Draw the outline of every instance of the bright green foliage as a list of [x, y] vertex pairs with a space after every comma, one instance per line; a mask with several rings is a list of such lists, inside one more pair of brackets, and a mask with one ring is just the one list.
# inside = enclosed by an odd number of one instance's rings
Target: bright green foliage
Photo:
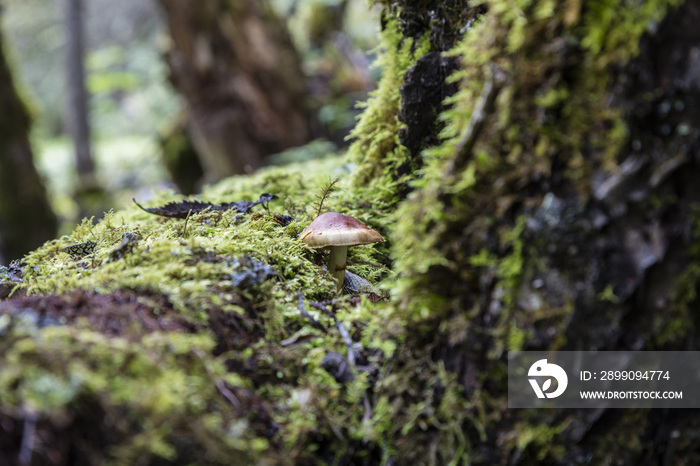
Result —
[[[190, 454], [177, 445], [175, 439], [179, 436], [189, 436], [193, 440], [201, 442], [216, 438], [201, 460], [222, 464], [235, 458], [248, 462], [260, 457], [268, 445], [253, 436], [253, 432], [245, 427], [246, 423], [217, 391], [217, 386], [225, 383], [237, 388], [250, 388], [250, 384], [226, 371], [222, 361], [207, 357], [215, 344], [207, 335], [155, 334], [146, 336], [138, 344], [118, 338], [106, 338], [100, 333], [67, 327], [50, 327], [40, 330], [19, 320], [11, 329], [3, 325], [2, 351], [4, 363], [0, 371], [1, 403], [8, 409], [38, 414], [42, 420], [60, 425], [68, 421], [88, 426], [97, 424], [100, 414], [104, 425], [111, 426], [117, 443], [109, 454], [123, 464], [135, 464], [148, 457], [187, 458]], [[89, 411], [89, 406], [99, 406], [103, 413]], [[139, 426], [140, 433], [132, 432], [133, 426]]]
[[[330, 284], [309, 259], [312, 252], [296, 239], [298, 234], [312, 219], [314, 197], [329, 176], [341, 176], [342, 194], [331, 198], [324, 205], [325, 210], [337, 210], [354, 216], [369, 225], [374, 224], [367, 208], [364, 212], [358, 207], [359, 201], [347, 196], [349, 192], [348, 177], [343, 175], [344, 167], [331, 159], [324, 162], [315, 161], [309, 164], [261, 171], [255, 178], [236, 177], [204, 190], [202, 199], [215, 203], [252, 199], [265, 192], [275, 193], [281, 199], [271, 202], [270, 214], [257, 207], [259, 213], [240, 217], [235, 210], [193, 214], [184, 232], [185, 220], [167, 220], [142, 211], [135, 206], [123, 211], [110, 213], [95, 226], [87, 219], [69, 236], [49, 243], [24, 258], [30, 268], [26, 274], [25, 287], [28, 294], [66, 293], [78, 289], [88, 289], [106, 293], [120, 289], [153, 290], [168, 296], [179, 311], [186, 313], [193, 312], [188, 303], [212, 292], [211, 284], [231, 272], [227, 263], [204, 263], [193, 260], [201, 250], [227, 257], [250, 256], [261, 260], [277, 268], [281, 278], [280, 285], [285, 291], [304, 289], [307, 297], [317, 299], [330, 293]], [[125, 232], [135, 232], [142, 236], [134, 253], [118, 261], [109, 262], [107, 258]], [[98, 243], [97, 253], [85, 259], [88, 267], [60, 251], [63, 247], [90, 240]], [[154, 206], [179, 200], [170, 193], [164, 192], [148, 204]], [[292, 215], [296, 219], [284, 228], [272, 218], [273, 213]], [[350, 265], [355, 251], [361, 259], [357, 266], [370, 259], [364, 254], [366, 247], [350, 250]], [[309, 176], [310, 166], [314, 166], [315, 175]]]

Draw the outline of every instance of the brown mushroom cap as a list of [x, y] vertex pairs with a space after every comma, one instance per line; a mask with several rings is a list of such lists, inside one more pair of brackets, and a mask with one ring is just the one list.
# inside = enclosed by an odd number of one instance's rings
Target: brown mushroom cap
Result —
[[351, 216], [334, 212], [329, 212], [319, 215], [300, 235], [299, 239], [312, 248], [320, 248], [330, 246], [352, 246], [377, 242], [383, 242], [384, 238], [380, 234], [374, 230], [369, 228]]

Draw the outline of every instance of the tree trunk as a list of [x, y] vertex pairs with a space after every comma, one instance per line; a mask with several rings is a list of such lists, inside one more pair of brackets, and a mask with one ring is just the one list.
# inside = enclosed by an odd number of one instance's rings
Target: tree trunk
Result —
[[[392, 382], [377, 389], [381, 400], [403, 400], [392, 414], [397, 463], [447, 463], [464, 450], [474, 464], [557, 463], [622, 464], [696, 462], [698, 452], [685, 439], [697, 438], [697, 414], [691, 411], [597, 410], [507, 410], [506, 353], [510, 350], [697, 350], [698, 230], [700, 130], [697, 125], [700, 102], [700, 5], [687, 1], [676, 11], [666, 9], [679, 2], [632, 2], [623, 16], [617, 6], [575, 2], [528, 2], [495, 2], [457, 47], [460, 57], [460, 91], [455, 95], [440, 145], [432, 150], [418, 192], [398, 209], [394, 240], [397, 271], [403, 278], [394, 316], [402, 346], [384, 375]], [[397, 165], [398, 155], [415, 152], [396, 149], [381, 163]], [[375, 160], [365, 159], [364, 172], [378, 177]], [[405, 90], [421, 59], [402, 76]], [[405, 57], [399, 41], [388, 57]], [[433, 110], [423, 104], [411, 112], [420, 115]], [[418, 408], [427, 414], [420, 422], [411, 417]], [[382, 106], [387, 102], [373, 102], [367, 114]], [[410, 8], [402, 2], [391, 2], [391, 8]], [[357, 143], [376, 144], [376, 137]]]
[[33, 164], [33, 158], [28, 138], [30, 127], [30, 119], [27, 111], [15, 88], [8, 64], [4, 54], [2, 37], [0, 34], [0, 110], [0, 176], [0, 264], [20, 257], [45, 241], [55, 236], [57, 227], [56, 217], [51, 209], [43, 184]]
[[83, 0], [63, 0], [65, 9], [65, 22], [67, 46], [67, 77], [69, 100], [68, 112], [70, 121], [71, 137], [73, 141], [77, 174], [77, 184], [74, 188], [73, 196], [79, 208], [78, 219], [88, 217], [100, 217], [113, 206], [108, 195], [98, 182], [91, 147], [91, 139], [89, 117], [89, 94], [86, 87], [84, 25], [84, 5]]
[[65, 21], [67, 44], [67, 74], [68, 92], [70, 99], [69, 114], [71, 134], [74, 145], [76, 165], [80, 187], [92, 187], [95, 183], [95, 168], [91, 152], [88, 104], [89, 99], [85, 81], [85, 69], [84, 58], [85, 54], [84, 35], [84, 6], [82, 0], [64, 0], [65, 12]]
[[460, 38], [461, 31], [473, 22], [476, 17], [485, 10], [483, 6], [469, 7], [467, 0], [448, 0], [416, 4], [409, 2], [382, 2], [385, 6], [382, 16], [382, 31], [387, 52], [378, 60], [383, 70], [382, 80], [368, 108], [351, 134], [356, 140], [350, 150], [356, 159], [364, 161], [356, 175], [357, 184], [361, 185], [386, 174], [398, 201], [404, 199], [409, 190], [408, 182], [423, 165], [423, 150], [440, 143], [438, 136], [444, 127], [444, 122], [438, 118], [444, 108], [445, 100], [456, 92], [457, 84], [446, 79], [459, 68], [459, 58], [442, 53], [451, 49]]
[[204, 3], [192, 0], [161, 0], [170, 30], [172, 45], [166, 56], [170, 69], [172, 83], [185, 99], [189, 113], [188, 127], [209, 181], [215, 180], [232, 174], [249, 172], [263, 166], [265, 156], [309, 141], [311, 137], [311, 117], [305, 102], [305, 80], [300, 68], [299, 60], [283, 25], [265, 2], [249, 0], [217, 0]]

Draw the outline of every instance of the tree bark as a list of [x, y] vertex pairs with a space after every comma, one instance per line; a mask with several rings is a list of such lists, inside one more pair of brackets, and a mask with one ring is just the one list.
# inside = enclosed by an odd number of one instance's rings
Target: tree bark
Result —
[[160, 0], [166, 16], [173, 44], [166, 56], [170, 69], [170, 79], [174, 86], [183, 96], [187, 105], [189, 130], [202, 162], [208, 182], [233, 174], [249, 172], [263, 166], [265, 156], [309, 141], [312, 135], [310, 114], [305, 103], [305, 82], [296, 53], [283, 25], [265, 2], [249, 0], [219, 0], [203, 3], [192, 0]]
[[482, 6], [472, 7], [467, 0], [420, 2], [381, 2], [384, 6], [381, 23], [385, 44], [389, 50], [380, 58], [383, 74], [379, 87], [359, 122], [351, 134], [355, 139], [350, 151], [356, 159], [364, 160], [355, 176], [358, 184], [366, 184], [370, 179], [387, 175], [397, 201], [404, 199], [410, 190], [409, 182], [424, 165], [423, 151], [440, 143], [439, 135], [445, 127], [445, 121], [439, 118], [445, 108], [445, 101], [458, 90], [457, 83], [446, 79], [459, 69], [459, 58], [445, 53], [453, 48], [463, 33], [486, 8]]
[[3, 50], [3, 40], [0, 34], [0, 109], [0, 185], [0, 264], [20, 257], [45, 241], [55, 236], [57, 227], [56, 218], [51, 208], [42, 182], [33, 164], [33, 158], [29, 142], [30, 119], [27, 110], [17, 92]]

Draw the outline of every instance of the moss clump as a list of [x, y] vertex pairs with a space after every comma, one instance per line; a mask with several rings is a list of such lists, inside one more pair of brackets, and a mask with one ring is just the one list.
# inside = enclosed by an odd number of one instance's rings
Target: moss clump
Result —
[[[399, 294], [410, 297], [405, 309], [419, 311], [426, 307], [414, 299], [442, 282], [427, 272], [433, 268], [456, 274], [466, 283], [474, 282], [473, 266], [480, 266], [479, 253], [470, 254], [466, 251], [480, 251], [498, 262], [501, 270], [507, 265], [501, 261], [509, 251], [508, 231], [522, 229], [522, 220], [536, 212], [528, 208], [529, 215], [515, 222], [511, 212], [523, 202], [530, 206], [541, 205], [547, 190], [556, 190], [559, 196], [577, 196], [588, 200], [594, 171], [613, 167], [627, 134], [620, 110], [607, 104], [611, 83], [609, 70], [611, 65], [623, 66], [635, 53], [646, 24], [660, 20], [672, 2], [652, 2], [635, 8], [621, 17], [614, 15], [615, 5], [606, 3], [586, 8], [583, 13], [573, 6], [550, 2], [508, 2], [488, 1], [488, 14], [471, 29], [453, 52], [462, 57], [462, 69], [450, 79], [461, 81], [461, 90], [451, 100], [453, 107], [442, 116], [449, 123], [443, 133], [444, 144], [424, 154], [429, 163], [422, 178], [413, 183], [421, 192], [399, 209], [394, 237], [396, 264], [405, 277]], [[493, 79], [493, 64], [507, 76], [500, 85], [498, 98], [487, 116], [490, 123], [479, 137], [473, 152], [464, 155], [463, 168], [456, 174], [449, 169], [455, 162], [458, 143], [468, 125], [486, 82]], [[446, 238], [463, 228], [467, 249]], [[509, 266], [509, 290], [517, 285], [518, 271]], [[600, 28], [615, 31], [615, 41], [600, 34]], [[553, 169], [565, 177], [554, 184]], [[432, 310], [428, 318], [439, 316], [441, 306]], [[445, 296], [444, 290], [434, 289], [429, 294]], [[417, 253], [402, 254], [406, 249]]]
[[[3, 418], [26, 423], [31, 418], [37, 419], [39, 431], [60, 441], [37, 449], [36, 459], [42, 461], [68, 455], [66, 442], [91, 443], [93, 448], [104, 448], [103, 452], [81, 451], [93, 463], [103, 462], [103, 455], [119, 463], [128, 464], [158, 458], [182, 461], [203, 461], [222, 465], [233, 458], [247, 463], [257, 461], [268, 447], [264, 423], [254, 417], [261, 404], [250, 393], [251, 383], [227, 371], [223, 361], [208, 357], [215, 342], [207, 335], [188, 335], [175, 332], [166, 334], [156, 333], [146, 336], [137, 344], [84, 329], [56, 326], [37, 329], [18, 316], [3, 326], [2, 352], [5, 363], [1, 371]], [[185, 437], [192, 445], [181, 442]], [[223, 394], [231, 394], [229, 401]], [[242, 401], [250, 402], [244, 407]]]
[[[274, 461], [282, 450], [290, 451], [292, 461], [305, 462], [314, 456], [372, 454], [373, 444], [363, 446], [356, 425], [363, 417], [367, 375], [358, 374], [352, 383], [338, 382], [322, 368], [323, 356], [332, 351], [345, 355], [348, 351], [335, 319], [360, 340], [364, 326], [374, 318], [370, 312], [358, 307], [353, 299], [335, 297], [335, 283], [321, 267], [323, 254], [307, 248], [296, 237], [313, 218], [315, 196], [329, 177], [339, 178], [339, 190], [325, 201], [324, 208], [345, 212], [376, 228], [371, 199], [361, 199], [351, 185], [344, 158], [331, 158], [308, 163], [264, 170], [254, 176], [232, 178], [204, 190], [203, 199], [215, 203], [257, 198], [263, 192], [275, 193], [280, 199], [245, 216], [232, 211], [193, 213], [188, 220], [160, 218], [133, 207], [107, 214], [98, 224], [86, 219], [71, 235], [49, 242], [25, 257], [23, 281], [16, 297], [0, 305], [3, 364], [0, 370], [0, 391], [4, 407], [1, 416], [19, 427], [29, 412], [40, 430], [87, 445], [80, 453], [99, 463], [107, 460], [128, 463], [145, 458], [212, 463]], [[388, 275], [386, 254], [381, 248], [357, 247], [349, 251], [350, 268], [376, 284]], [[96, 242], [95, 252], [76, 259], [64, 251], [65, 246], [89, 241]], [[308, 305], [311, 301], [333, 300], [333, 318]], [[298, 291], [314, 319], [324, 330], [312, 327], [300, 313]], [[164, 204], [178, 199], [171, 193], [161, 193], [150, 205]], [[67, 454], [42, 447], [36, 449], [36, 457]], [[102, 425], [94, 439], [80, 429]], [[127, 233], [130, 244], [113, 255]], [[279, 214], [294, 217], [287, 226], [279, 221]], [[135, 314], [131, 320], [121, 312], [130, 305]], [[90, 450], [96, 443], [106, 447], [98, 452]], [[19, 443], [7, 450], [17, 452]]]

